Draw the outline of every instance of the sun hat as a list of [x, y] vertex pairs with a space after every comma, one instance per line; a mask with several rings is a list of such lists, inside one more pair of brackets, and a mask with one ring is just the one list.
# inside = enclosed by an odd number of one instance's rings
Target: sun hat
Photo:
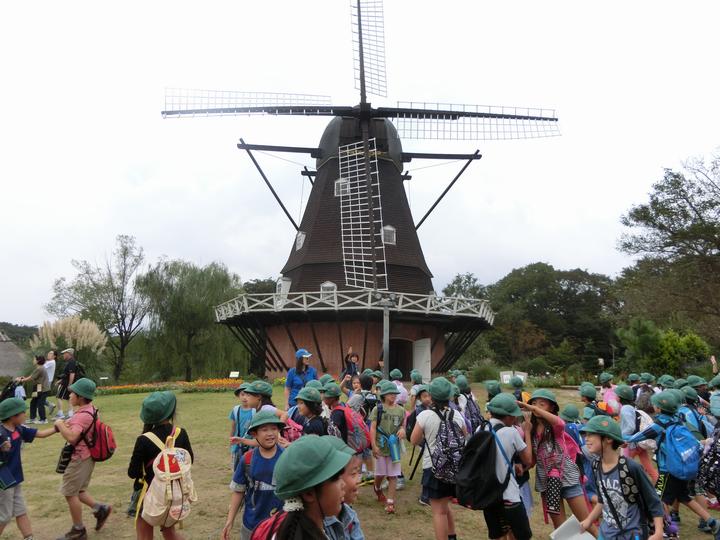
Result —
[[452, 396], [452, 387], [450, 381], [444, 377], [433, 378], [428, 386], [428, 391], [433, 399], [437, 401], [449, 401]]
[[455, 383], [451, 383], [452, 387], [453, 397], [458, 397], [461, 393], [459, 386]]
[[275, 495], [282, 500], [287, 500], [323, 483], [334, 476], [343, 469], [351, 459], [351, 455], [344, 451], [337, 450], [329, 440], [330, 437], [322, 437], [315, 435], [305, 435], [294, 442], [285, 449], [276, 463], [274, 471], [275, 487]]
[[717, 375], [711, 379], [708, 384], [711, 388], [716, 388], [720, 387], [720, 375]]
[[655, 394], [651, 398], [651, 403], [655, 406], [659, 408], [664, 412], [674, 414], [677, 412], [679, 405], [679, 399], [673, 392], [668, 390]]
[[655, 376], [650, 373], [646, 372], [644, 372], [640, 374], [640, 380], [642, 383], [649, 384], [655, 382]]
[[75, 394], [88, 400], [93, 400], [95, 396], [96, 388], [96, 384], [91, 380], [87, 378], [80, 378], [67, 388], [72, 392], [76, 393]]
[[640, 375], [636, 373], [630, 373], [627, 378], [628, 382], [632, 384], [632, 383], [639, 382], [640, 380]]
[[335, 381], [331, 374], [324, 374], [319, 379], [319, 381], [324, 387], [327, 383]]
[[587, 433], [592, 433], [607, 437], [622, 443], [624, 441], [619, 423], [614, 420], [610, 417], [602, 415], [591, 417], [589, 420], [584, 426], [580, 428], [580, 432]]
[[295, 355], [297, 360], [298, 359], [303, 358], [308, 358], [312, 356], [312, 353], [303, 348], [297, 350]]
[[489, 399], [491, 399], [502, 392], [501, 386], [499, 382], [495, 380], [486, 380], [484, 383], [486, 389], [488, 393]]
[[534, 400], [540, 398], [545, 399], [554, 403], [558, 405], [556, 397], [553, 392], [547, 389], [540, 388], [542, 389], [536, 389], [532, 394], [528, 401], [531, 405]]
[[13, 397], [6, 399], [0, 403], [0, 421], [5, 421], [11, 417], [26, 411], [28, 409], [24, 399]]
[[322, 397], [319, 390], [315, 388], [309, 387], [303, 387], [299, 392], [295, 398], [301, 400], [304, 402], [309, 402], [322, 403]]
[[687, 385], [688, 384], [686, 379], [682, 378], [679, 378], [675, 380], [673, 387], [676, 389], [680, 389]]
[[396, 368], [391, 371], [389, 375], [391, 380], [400, 380], [404, 377], [403, 376], [402, 372], [398, 369]]
[[141, 420], [146, 424], [157, 424], [170, 418], [174, 412], [176, 407], [176, 397], [174, 393], [170, 391], [156, 391], [147, 396], [142, 403], [140, 415]]
[[339, 398], [342, 392], [338, 384], [334, 382], [330, 382], [323, 387], [324, 395], [325, 398]]
[[464, 375], [459, 375], [456, 379], [455, 383], [461, 392], [464, 393], [470, 390], [470, 386], [466, 376]]
[[630, 402], [634, 402], [635, 398], [635, 394], [633, 390], [630, 386], [623, 384], [616, 386], [615, 391], [616, 395], [621, 399]]
[[247, 429], [248, 433], [249, 433], [264, 425], [275, 424], [281, 430], [285, 427], [285, 423], [280, 420], [277, 415], [270, 411], [263, 411], [261, 410], [254, 415]]
[[614, 376], [610, 373], [608, 372], [604, 372], [600, 374], [599, 379], [600, 384], [604, 384], [613, 380]]
[[697, 391], [693, 388], [689, 386], [687, 386], [682, 389], [682, 391], [684, 394], [685, 401], [696, 403], [699, 399], [699, 397]]
[[422, 374], [418, 371], [416, 370], [412, 370], [410, 374], [410, 378], [413, 383], [418, 384], [422, 384], [423, 380], [422, 378]]
[[690, 375], [687, 379], [688, 385], [694, 388], [696, 388], [703, 385], [707, 385], [707, 381], [702, 377], [695, 375]]
[[243, 382], [239, 387], [234, 390], [235, 397], [236, 396], [238, 396], [240, 392], [245, 391], [249, 385], [249, 383], [247, 382]]
[[511, 386], [515, 387], [516, 388], [522, 388], [524, 383], [522, 378], [516, 375], [516, 376], [511, 377], [509, 382]]
[[665, 387], [673, 386], [675, 380], [671, 375], [667, 374], [663, 374], [662, 376], [658, 378], [657, 383], [662, 386]]
[[362, 375], [366, 375], [371, 376], [375, 373], [374, 372], [372, 369], [368, 368], [367, 368], [363, 370]]
[[305, 388], [314, 388], [321, 392], [323, 391], [323, 385], [319, 380], [315, 379], [312, 379], [306, 383], [304, 387]]
[[374, 370], [376, 371], [373, 371], [372, 375], [380, 380], [384, 379], [382, 371], [378, 370]]
[[424, 392], [428, 392], [429, 394], [429, 390], [428, 385], [422, 384], [423, 385], [418, 385], [418, 387], [416, 389], [416, 398], [420, 399], [419, 398], [421, 393]]
[[272, 385], [266, 381], [260, 380], [256, 380], [249, 384], [245, 391], [247, 393], [266, 396], [271, 397], [273, 393]]
[[523, 414], [515, 399], [512, 395], [505, 393], [500, 393], [491, 399], [487, 404], [487, 408], [490, 412], [499, 416], [509, 416], [522, 417]]
[[395, 384], [391, 381], [382, 381], [379, 385], [379, 395], [382, 396], [389, 394], [400, 394], [400, 391]]
[[579, 411], [577, 407], [573, 404], [567, 404], [562, 410], [559, 415], [564, 421], [569, 422], [575, 422], [579, 421]]
[[579, 389], [581, 396], [594, 400], [597, 395], [597, 391], [594, 385], [587, 383], [582, 383]]

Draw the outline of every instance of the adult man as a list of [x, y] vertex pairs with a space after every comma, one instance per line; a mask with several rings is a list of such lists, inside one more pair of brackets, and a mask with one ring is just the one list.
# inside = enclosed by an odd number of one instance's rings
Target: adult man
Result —
[[[77, 362], [75, 359], [75, 350], [72, 348], [66, 348], [62, 352], [65, 363], [58, 385], [57, 399], [58, 403], [58, 411], [56, 417], [60, 419], [72, 417], [73, 413], [72, 408], [69, 403], [70, 387], [75, 381], [77, 373]], [[67, 415], [63, 415], [63, 402], [65, 402]]]

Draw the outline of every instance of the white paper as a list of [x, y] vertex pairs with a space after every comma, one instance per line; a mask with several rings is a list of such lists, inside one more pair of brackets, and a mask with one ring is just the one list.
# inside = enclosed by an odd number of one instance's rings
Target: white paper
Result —
[[551, 540], [595, 540], [594, 536], [584, 530], [574, 515], [572, 515], [565, 522], [552, 533], [550, 535]]

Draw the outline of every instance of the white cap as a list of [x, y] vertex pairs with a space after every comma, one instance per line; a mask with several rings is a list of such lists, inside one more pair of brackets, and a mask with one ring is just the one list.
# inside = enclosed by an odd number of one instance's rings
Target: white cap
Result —
[[75, 354], [75, 349], [73, 348], [66, 348], [65, 350], [61, 351], [61, 354], [68, 353], [69, 353], [73, 355]]

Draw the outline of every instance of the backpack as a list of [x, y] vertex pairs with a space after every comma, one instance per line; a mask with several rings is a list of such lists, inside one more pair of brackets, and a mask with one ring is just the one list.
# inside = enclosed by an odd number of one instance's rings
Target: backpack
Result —
[[287, 515], [287, 513], [283, 511], [277, 511], [275, 514], [259, 523], [252, 532], [249, 540], [273, 540], [276, 534], [282, 525]]
[[700, 464], [697, 480], [697, 484], [709, 492], [717, 496], [720, 494], [720, 431], [716, 430], [713, 437], [713, 440], [707, 451], [702, 457]]
[[479, 429], [483, 429], [487, 423], [487, 421], [484, 417], [479, 407], [470, 394], [466, 394], [467, 403], [465, 409], [465, 417], [470, 425], [470, 433], [473, 434]]
[[186, 449], [174, 447], [174, 441], [182, 430], [176, 427], [173, 435], [166, 438], [165, 445], [155, 434], [148, 432], [143, 435], [149, 439], [161, 450], [153, 462], [154, 477], [146, 490], [142, 503], [142, 519], [153, 527], [159, 526], [164, 528], [168, 528], [185, 519], [190, 512], [191, 504], [196, 501], [197, 497], [191, 475], [192, 458]]
[[657, 422], [665, 430], [661, 437], [660, 445], [665, 457], [665, 466], [668, 473], [681, 480], [691, 480], [695, 479], [698, 473], [702, 451], [701, 445], [686, 426], [680, 423], [664, 424]]
[[695, 419], [698, 427], [687, 421], [687, 417], [685, 424], [698, 441], [704, 441], [708, 436], [707, 429], [704, 424], [701, 417], [696, 410], [691, 407], [688, 407]]
[[[512, 464], [496, 434], [501, 429], [507, 427], [503, 424], [497, 424], [489, 430], [484, 429], [473, 434], [463, 450], [455, 480], [458, 504], [474, 510], [483, 510], [501, 501], [505, 490], [513, 473]], [[496, 470], [497, 452], [499, 448], [507, 465], [507, 473], [503, 482], [498, 481]]]
[[465, 440], [461, 432], [454, 421], [454, 410], [450, 408], [446, 415], [436, 409], [431, 409], [437, 414], [440, 419], [440, 423], [436, 437], [434, 449], [430, 455], [432, 466], [432, 473], [438, 479], [446, 483], [454, 483], [462, 456]]
[[643, 411], [649, 414], [654, 414], [654, 408], [651, 402], [651, 398], [654, 394], [653, 390], [648, 386], [641, 386], [638, 390], [637, 396], [635, 401], [635, 405], [636, 409]]
[[[638, 433], [644, 431], [653, 424], [653, 420], [647, 412], [637, 409], [635, 411], [635, 432]], [[655, 439], [647, 439], [638, 443], [638, 447], [642, 448], [649, 452], [655, 452], [657, 448], [657, 443]]]
[[361, 413], [363, 418], [368, 418], [372, 410], [377, 406], [378, 400], [377, 396], [370, 391], [362, 390], [361, 393], [364, 399], [364, 402], [361, 408]]
[[292, 442], [300, 438], [303, 434], [303, 426], [298, 423], [291, 418], [289, 414], [285, 422], [285, 427], [282, 431], [282, 436], [290, 442]]
[[82, 433], [82, 438], [88, 447], [91, 457], [94, 462], [101, 462], [110, 459], [113, 455], [117, 447], [113, 432], [109, 425], [102, 422], [98, 417], [98, 410], [94, 408], [94, 412], [86, 411], [79, 411], [91, 415], [93, 419], [92, 423], [88, 429]]
[[15, 390], [19, 384], [12, 378], [5, 386], [0, 394], [0, 403], [6, 399], [11, 398], [15, 396]]
[[347, 434], [347, 439], [346, 444], [358, 454], [371, 446], [371, 441], [370, 432], [364, 419], [359, 413], [344, 404], [339, 403], [332, 410], [342, 409], [343, 410]]

